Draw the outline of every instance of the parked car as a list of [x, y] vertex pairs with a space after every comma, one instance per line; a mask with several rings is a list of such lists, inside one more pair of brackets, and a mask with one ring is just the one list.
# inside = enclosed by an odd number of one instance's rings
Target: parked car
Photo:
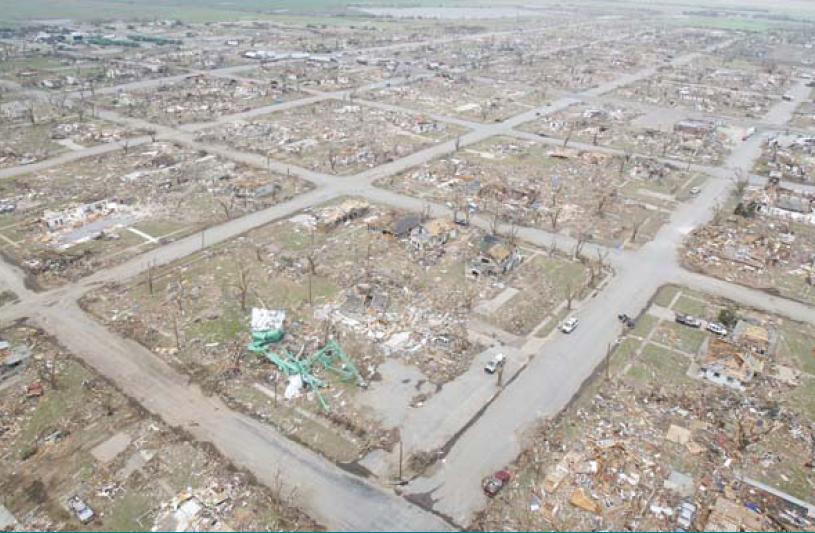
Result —
[[484, 371], [489, 374], [492, 374], [505, 364], [506, 356], [502, 353], [498, 353], [489, 361], [487, 363], [484, 368]]
[[508, 483], [511, 478], [511, 474], [506, 470], [501, 470], [496, 472], [491, 476], [485, 479], [482, 484], [483, 492], [489, 497], [493, 497], [501, 491], [504, 486]]
[[714, 322], [708, 322], [706, 328], [709, 331], [715, 334], [722, 336], [726, 336], [728, 333], [728, 331], [722, 324]]
[[701, 188], [698, 186], [694, 186], [689, 189], [689, 194], [692, 196], [696, 196], [700, 194], [701, 192]]
[[577, 326], [579, 322], [576, 317], [570, 317], [561, 324], [560, 328], [562, 332], [568, 334], [572, 332]]
[[86, 524], [90, 522], [94, 519], [95, 515], [94, 511], [81, 499], [75, 495], [68, 500], [68, 506], [82, 524]]
[[635, 322], [633, 318], [629, 317], [627, 314], [623, 313], [618, 315], [618, 319], [625, 324], [628, 328], [632, 328], [635, 326]]
[[697, 328], [701, 328], [701, 321], [697, 318], [690, 315], [680, 314], [676, 314], [675, 318], [676, 322], [690, 327]]

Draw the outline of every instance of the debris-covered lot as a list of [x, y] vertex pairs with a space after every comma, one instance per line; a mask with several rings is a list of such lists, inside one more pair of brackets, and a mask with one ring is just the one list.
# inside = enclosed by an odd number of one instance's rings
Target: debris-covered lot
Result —
[[312, 530], [319, 527], [295, 508], [284, 482], [274, 490], [258, 485], [249, 474], [235, 469], [211, 447], [194, 441], [180, 430], [169, 427], [141, 409], [94, 372], [33, 327], [23, 324], [0, 329], [0, 480], [2, 528], [16, 530], [173, 530]]
[[354, 60], [334, 60], [330, 57], [318, 56], [314, 59], [262, 64], [254, 70], [247, 73], [253, 77], [276, 81], [280, 86], [296, 89], [307, 88], [322, 91], [333, 91], [359, 88], [372, 83], [385, 82], [401, 73], [398, 62], [385, 59], [359, 57]]
[[135, 64], [131, 62], [103, 57], [97, 60], [79, 60], [66, 55], [58, 55], [51, 53], [38, 54], [29, 52], [11, 56], [9, 61], [0, 64], [0, 76], [18, 83], [24, 87], [42, 89], [58, 93], [69, 91], [83, 92], [89, 97], [93, 96], [96, 90], [104, 87], [166, 76], [178, 72], [165, 65], [158, 64], [154, 66]]
[[[125, 287], [115, 286], [92, 293], [84, 305], [122, 335], [131, 336], [238, 407], [281, 428], [291, 436], [337, 460], [352, 461], [374, 448], [390, 448], [394, 443], [393, 428], [382, 425], [377, 409], [389, 410], [392, 406], [364, 408], [367, 383], [379, 381], [379, 366], [393, 358], [412, 379], [418, 374], [415, 396], [425, 399], [472, 366], [473, 357], [484, 349], [478, 340], [495, 328], [520, 336], [532, 333], [538, 324], [558, 316], [567, 300], [578, 298], [605, 276], [601, 266], [580, 263], [545, 251], [520, 248], [511, 236], [493, 235], [443, 219], [429, 219], [419, 214], [389, 210], [352, 197], [261, 228], [174, 266], [155, 271]], [[311, 387], [309, 375], [317, 378], [323, 386]], [[310, 366], [305, 374], [299, 370], [307, 359]], [[259, 320], [268, 313], [275, 320]]]
[[46, 104], [36, 104], [30, 105], [20, 103], [18, 108], [10, 111], [0, 125], [0, 168], [7, 168], [34, 163], [71, 151], [119, 141], [142, 134], [139, 130], [124, 127], [102, 120], [69, 112], [57, 112]]
[[791, 126], [799, 128], [803, 128], [811, 132], [815, 132], [815, 90], [810, 95], [810, 101], [801, 104], [796, 111], [790, 123]]
[[[815, 331], [809, 326], [748, 309], [678, 287], [664, 287], [633, 329], [624, 335], [605, 368], [601, 368], [567, 410], [529, 435], [527, 448], [509, 469], [513, 479], [476, 519], [471, 527], [487, 530], [506, 528], [525, 530], [705, 530], [709, 531], [807, 529], [812, 528], [813, 463], [812, 435], [815, 410], [812, 402], [814, 381], [811, 351], [815, 343]], [[698, 329], [677, 323], [675, 316], [689, 314], [702, 321]], [[723, 335], [708, 331], [708, 324], [725, 323]]]
[[533, 86], [526, 86], [516, 83], [490, 80], [472, 77], [465, 74], [456, 76], [434, 76], [404, 85], [376, 89], [361, 96], [397, 106], [404, 106], [432, 114], [453, 116], [482, 122], [499, 121], [540, 106], [546, 102], [545, 92]]
[[700, 56], [686, 65], [662, 68], [652, 77], [618, 89], [614, 94], [628, 100], [667, 107], [684, 109], [721, 116], [730, 116], [740, 118], [754, 118], [763, 116], [774, 102], [780, 98], [793, 79], [790, 67], [778, 66], [774, 62], [752, 61], [720, 55], [709, 54]]
[[229, 115], [303, 96], [288, 85], [275, 80], [265, 83], [228, 78], [215, 77], [200, 74], [190, 76], [149, 89], [117, 92], [101, 99], [100, 103], [120, 111], [129, 116], [135, 116], [160, 124], [181, 124], [210, 121], [225, 115]]
[[472, 211], [521, 225], [568, 233], [582, 240], [637, 246], [651, 238], [678, 202], [687, 198], [689, 190], [702, 184], [703, 178], [680, 167], [667, 165], [652, 159], [633, 156], [615, 156], [603, 152], [540, 144], [532, 141], [499, 137], [462, 149], [444, 159], [438, 159], [396, 177], [383, 179], [379, 184], [417, 197], [445, 203], [455, 209], [462, 218]]
[[815, 301], [815, 268], [812, 263], [815, 250], [815, 227], [813, 217], [812, 197], [808, 194], [795, 192], [771, 181], [767, 187], [752, 187], [743, 182], [738, 187], [742, 192], [716, 211], [711, 223], [693, 231], [685, 242], [684, 262], [688, 267], [713, 276], [809, 303]]
[[812, 184], [815, 180], [815, 136], [809, 135], [789, 135], [779, 134], [764, 142], [762, 153], [756, 164], [756, 172], [775, 180], [782, 180]]
[[256, 153], [313, 170], [334, 174], [349, 174], [385, 163], [459, 135], [462, 129], [417, 115], [368, 107], [349, 100], [338, 100], [321, 102], [278, 112], [205, 130], [199, 133], [197, 138], [202, 141], [226, 144], [235, 148]]
[[116, 263], [161, 243], [176, 239], [205, 227], [276, 203], [305, 190], [308, 186], [292, 177], [280, 176], [167, 142], [156, 142], [121, 149], [99, 156], [80, 159], [59, 167], [0, 181], [0, 236], [3, 253], [18, 263], [42, 285], [55, 285], [89, 273], [104, 265]]
[[732, 145], [743, 132], [718, 120], [705, 120], [689, 118], [683, 112], [670, 113], [661, 108], [618, 102], [599, 102], [576, 104], [561, 111], [550, 114], [523, 125], [522, 129], [544, 136], [569, 139], [594, 145], [606, 146], [659, 158], [669, 158], [707, 164], [718, 164], [729, 152]]

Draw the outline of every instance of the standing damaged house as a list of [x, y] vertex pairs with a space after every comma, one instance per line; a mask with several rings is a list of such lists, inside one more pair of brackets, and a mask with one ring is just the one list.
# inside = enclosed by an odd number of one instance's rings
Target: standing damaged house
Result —
[[763, 370], [763, 363], [756, 358], [750, 353], [737, 345], [721, 339], [712, 339], [708, 346], [708, 350], [700, 367], [700, 374], [706, 379], [718, 385], [723, 385], [737, 390], [742, 391], [750, 384], [755, 376]]
[[519, 251], [517, 246], [509, 243], [500, 237], [493, 235], [487, 235], [482, 238], [479, 247], [480, 252], [477, 259], [470, 264], [468, 270], [468, 275], [472, 278], [476, 279], [485, 276], [499, 276], [507, 273], [519, 265], [523, 259]]
[[751, 194], [746, 196], [743, 204], [749, 208], [753, 208], [759, 214], [771, 218], [782, 219], [788, 221], [815, 225], [815, 209], [813, 209], [813, 197], [807, 194], [781, 187], [773, 180], [766, 189], [757, 189]]
[[707, 346], [707, 350], [699, 367], [699, 375], [715, 384], [726, 386], [739, 391], [744, 391], [754, 380], [757, 376], [765, 371], [765, 367], [771, 363], [777, 341], [777, 334], [766, 327], [739, 319], [734, 329], [730, 339], [714, 338], [710, 340]]
[[794, 137], [781, 135], [768, 140], [764, 146], [764, 150], [758, 164], [757, 171], [771, 178], [810, 183], [815, 175], [815, 136], [800, 136]]
[[418, 250], [434, 249], [442, 246], [451, 240], [457, 237], [456, 225], [451, 221], [447, 219], [437, 218], [428, 221], [417, 226], [411, 230], [410, 237], [411, 244]]

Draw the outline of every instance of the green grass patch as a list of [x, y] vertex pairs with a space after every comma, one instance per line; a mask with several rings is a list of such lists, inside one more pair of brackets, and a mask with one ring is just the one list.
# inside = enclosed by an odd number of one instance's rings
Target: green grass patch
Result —
[[33, 415], [17, 437], [15, 444], [18, 453], [30, 449], [37, 444], [37, 440], [47, 434], [60, 428], [66, 414], [74, 411], [87, 401], [86, 392], [83, 382], [92, 378], [91, 374], [77, 362], [70, 360], [57, 360], [58, 370], [55, 389], [46, 384], [46, 393], [38, 401]]
[[815, 420], [815, 379], [808, 378], [802, 380], [801, 384], [793, 390], [789, 397], [790, 403], [798, 409], [811, 420]]
[[815, 354], [812, 353], [815, 348], [815, 338], [802, 332], [800, 326], [793, 323], [788, 323], [780, 328], [781, 338], [779, 342], [779, 350], [780, 350], [794, 360], [798, 369], [811, 375], [815, 376]]
[[659, 319], [646, 313], [639, 318], [634, 328], [630, 331], [630, 335], [638, 337], [645, 338], [658, 323]]
[[699, 329], [692, 328], [673, 322], [662, 322], [657, 329], [652, 337], [652, 340], [691, 355], [695, 355], [701, 347], [707, 335]]
[[680, 296], [672, 309], [678, 313], [692, 315], [703, 319], [707, 313], [707, 307], [706, 303], [686, 296], [683, 290], [683, 295]]
[[626, 375], [641, 383], [650, 383], [656, 385], [692, 385], [693, 381], [685, 375], [690, 363], [689, 359], [670, 350], [649, 343], [645, 347], [638, 360], [629, 370]]
[[140, 523], [138, 519], [150, 510], [152, 503], [150, 499], [147, 495], [134, 492], [128, 492], [117, 499], [112, 507], [106, 512], [102, 526], [107, 531], [149, 531], [150, 527], [149, 520]]
[[676, 294], [681, 290], [677, 287], [672, 285], [667, 285], [660, 288], [652, 303], [665, 308], [670, 308], [671, 304]]
[[610, 361], [610, 372], [612, 376], [619, 375], [622, 370], [625, 366], [632, 358], [636, 351], [642, 343], [640, 340], [632, 338], [625, 338], [617, 347], [612, 354]]

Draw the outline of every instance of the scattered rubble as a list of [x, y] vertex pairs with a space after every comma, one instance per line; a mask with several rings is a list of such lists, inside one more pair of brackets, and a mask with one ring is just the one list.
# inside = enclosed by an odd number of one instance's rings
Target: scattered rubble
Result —
[[213, 155], [185, 148], [166, 142], [157, 142], [84, 159], [55, 168], [1, 181], [0, 186], [0, 211], [4, 211], [7, 222], [1, 232], [4, 237], [3, 250], [46, 286], [87, 274], [102, 265], [122, 260], [151, 246], [187, 235], [211, 224], [272, 205], [306, 189], [306, 185], [292, 177], [272, 175]]
[[[494, 531], [498, 525], [521, 530], [560, 529], [662, 530], [753, 531], [810, 529], [815, 521], [815, 507], [805, 501], [812, 496], [812, 409], [802, 409], [799, 400], [809, 391], [774, 380], [762, 371], [744, 391], [669, 372], [665, 362], [650, 356], [651, 335], [638, 327], [613, 353], [611, 379], [602, 371], [565, 412], [536, 430], [528, 439], [529, 446], [510, 469], [514, 481], [475, 519], [472, 528]], [[731, 340], [741, 353], [765, 359], [768, 367], [782, 360], [797, 365], [811, 357], [809, 351], [815, 344], [815, 331], [807, 325], [803, 344], [784, 337], [802, 326], [737, 308], [728, 302], [715, 302], [716, 307], [733, 310], [744, 318]], [[656, 299], [670, 306], [685, 297], [685, 290], [674, 291]], [[690, 356], [664, 355], [687, 362], [685, 367], [692, 367]], [[806, 362], [803, 367], [810, 372], [814, 367]], [[646, 348], [633, 348], [641, 341]]]
[[148, 90], [120, 91], [102, 100], [102, 104], [124, 112], [128, 116], [137, 116], [154, 123], [170, 125], [212, 121], [222, 116], [235, 114], [301, 96], [287, 85], [273, 80], [266, 84], [236, 79], [215, 77], [199, 74], [186, 77], [178, 81], [170, 82]]
[[569, 233], [577, 238], [616, 245], [625, 244], [636, 245], [651, 238], [678, 201], [685, 198], [689, 189], [700, 182], [695, 175], [680, 168], [642, 157], [614, 156], [603, 152], [542, 145], [534, 142], [500, 137], [463, 149], [443, 159], [437, 159], [399, 176], [383, 180], [379, 183], [410, 195], [446, 204], [465, 217], [477, 212], [513, 224]]
[[813, 301], [813, 285], [815, 281], [815, 267], [812, 259], [815, 252], [815, 217], [810, 195], [787, 189], [773, 181], [765, 188], [740, 185], [744, 193], [718, 212], [711, 223], [692, 232], [685, 244], [684, 261], [689, 267], [726, 280], [773, 292], [791, 298], [809, 302]]
[[379, 165], [407, 155], [420, 149], [450, 138], [459, 133], [460, 129], [429, 119], [400, 112], [386, 111], [345, 100], [324, 102], [280, 111], [275, 113], [202, 131], [197, 138], [204, 142], [223, 143], [238, 149], [257, 153], [274, 159], [299, 165], [309, 169], [332, 174], [348, 174]]
[[[0, 509], [0, 526], [36, 530], [82, 529], [199, 531], [222, 530], [313, 530], [319, 527], [292, 506], [285, 480], [271, 489], [258, 485], [249, 474], [235, 469], [210, 446], [199, 444], [147, 414], [92, 371], [56, 346], [40, 331], [24, 324], [0, 331], [8, 347], [0, 351], [0, 356], [26, 348], [32, 355], [14, 366], [12, 377], [0, 366], [0, 489], [6, 498]], [[24, 392], [31, 389], [37, 383], [39, 394], [33, 395]]]

